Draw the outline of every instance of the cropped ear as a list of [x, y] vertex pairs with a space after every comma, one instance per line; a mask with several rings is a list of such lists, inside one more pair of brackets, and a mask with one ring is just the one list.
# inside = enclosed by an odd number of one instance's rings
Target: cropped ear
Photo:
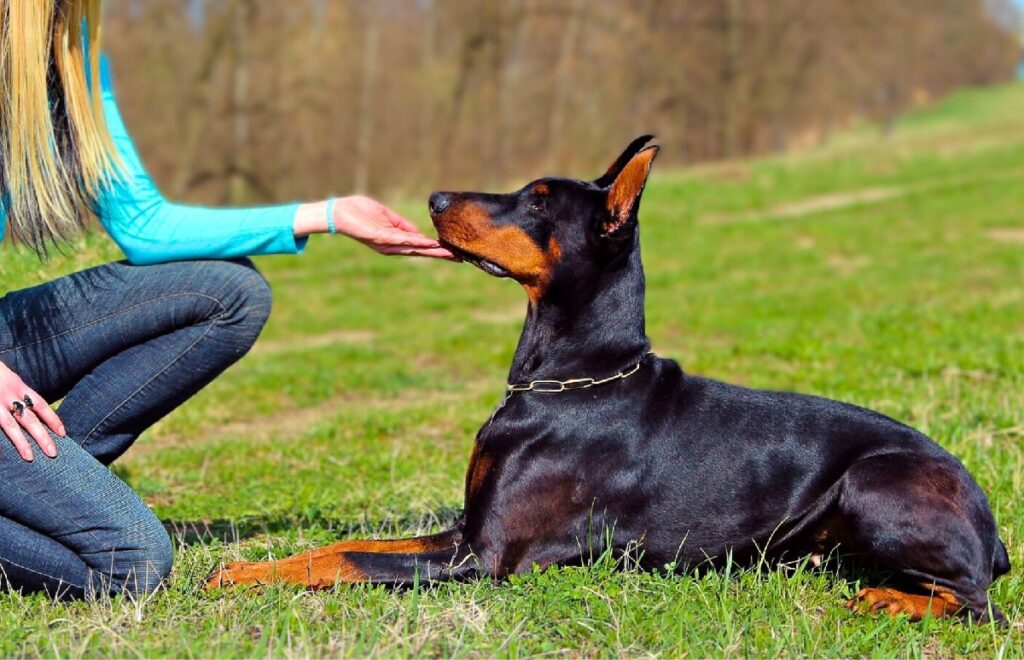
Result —
[[608, 217], [602, 225], [602, 236], [609, 237], [617, 233], [623, 228], [636, 222], [640, 199], [650, 172], [653, 162], [659, 151], [659, 147], [655, 145], [643, 149], [631, 158], [612, 183], [608, 192], [607, 203]]
[[632, 141], [602, 176], [594, 180], [594, 184], [602, 188], [608, 187], [618, 176], [634, 156], [655, 137], [651, 135], [644, 135]]

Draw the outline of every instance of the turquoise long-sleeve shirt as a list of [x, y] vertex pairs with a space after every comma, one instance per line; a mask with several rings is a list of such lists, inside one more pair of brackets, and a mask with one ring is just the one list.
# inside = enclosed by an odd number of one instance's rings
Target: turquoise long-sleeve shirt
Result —
[[[101, 58], [101, 78], [102, 98], [106, 121], [123, 164], [123, 174], [98, 197], [95, 210], [101, 223], [131, 263], [141, 265], [188, 259], [221, 259], [270, 254], [299, 253], [305, 246], [306, 238], [296, 239], [292, 230], [298, 204], [243, 209], [213, 209], [172, 203], [164, 199], [144, 167], [120, 115], [116, 102], [108, 61], [105, 56]], [[6, 206], [0, 203], [0, 232], [6, 227]]]

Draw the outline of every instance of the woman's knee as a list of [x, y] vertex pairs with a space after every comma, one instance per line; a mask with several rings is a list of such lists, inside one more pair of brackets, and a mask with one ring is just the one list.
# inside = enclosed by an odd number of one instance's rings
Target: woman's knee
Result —
[[171, 574], [171, 569], [174, 564], [174, 548], [169, 537], [165, 531], [163, 540], [145, 548], [135, 565], [125, 584], [125, 591], [132, 593], [151, 593], [164, 583]]
[[254, 316], [261, 324], [265, 322], [269, 316], [272, 304], [272, 296], [269, 284], [250, 259], [242, 259], [236, 261], [226, 262], [240, 268], [235, 276], [238, 284], [237, 296], [240, 306], [247, 310], [247, 314]]
[[173, 548], [165, 533], [165, 541], [155, 543], [149, 546], [126, 551], [119, 559], [120, 564], [117, 574], [113, 576], [113, 590], [132, 595], [141, 595], [151, 593], [163, 585], [170, 575], [173, 564]]
[[271, 311], [272, 299], [270, 285], [249, 259], [231, 261], [211, 262], [217, 264], [222, 290], [220, 296], [225, 310], [220, 322], [226, 326], [235, 328], [241, 334], [249, 336], [253, 343], [268, 319]]
[[269, 317], [272, 300], [269, 284], [249, 259], [180, 262], [166, 265], [174, 270], [174, 277], [178, 278], [177, 286], [183, 290], [196, 293], [212, 305], [203, 306], [202, 317], [203, 322], [213, 321], [221, 334], [228, 333], [233, 337], [232, 342], [247, 349], [255, 341]]
[[107, 593], [125, 593], [136, 595], [151, 593], [164, 583], [171, 573], [174, 555], [171, 539], [157, 517], [142, 503], [135, 517], [115, 533], [118, 538], [114, 547], [104, 552], [97, 552], [84, 558], [90, 566], [95, 579], [94, 588]]
[[172, 569], [174, 557], [173, 545], [167, 532], [157, 520], [157, 529], [150, 533], [147, 541], [138, 548], [132, 560], [132, 564], [125, 587], [126, 592], [137, 594], [151, 593], [164, 583], [170, 575]]

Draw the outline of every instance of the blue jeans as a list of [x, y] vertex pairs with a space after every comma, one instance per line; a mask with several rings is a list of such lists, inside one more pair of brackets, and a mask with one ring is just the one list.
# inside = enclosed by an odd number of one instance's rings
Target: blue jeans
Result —
[[67, 429], [67, 438], [54, 437], [59, 455], [51, 460], [36, 449], [34, 462], [23, 461], [0, 430], [0, 579], [5, 587], [26, 591], [45, 591], [53, 596], [78, 598], [122, 592], [145, 593], [157, 588], [170, 572], [173, 547], [160, 521], [132, 490], [106, 467], [126, 450], [143, 431], [197, 392], [251, 349], [270, 312], [270, 289], [249, 261], [195, 261], [136, 267], [123, 262], [99, 266], [0, 298], [0, 360], [21, 377], [25, 383], [51, 402], [63, 397], [58, 413]]

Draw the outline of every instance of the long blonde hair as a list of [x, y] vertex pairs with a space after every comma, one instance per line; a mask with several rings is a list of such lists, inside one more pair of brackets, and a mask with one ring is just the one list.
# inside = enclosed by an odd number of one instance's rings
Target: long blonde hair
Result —
[[118, 171], [119, 161], [103, 115], [99, 69], [101, 0], [0, 0], [0, 74], [2, 81], [0, 104], [0, 191], [5, 197], [8, 233], [13, 240], [27, 245], [43, 256], [49, 247], [85, 228], [90, 219], [90, 207], [102, 189]]

